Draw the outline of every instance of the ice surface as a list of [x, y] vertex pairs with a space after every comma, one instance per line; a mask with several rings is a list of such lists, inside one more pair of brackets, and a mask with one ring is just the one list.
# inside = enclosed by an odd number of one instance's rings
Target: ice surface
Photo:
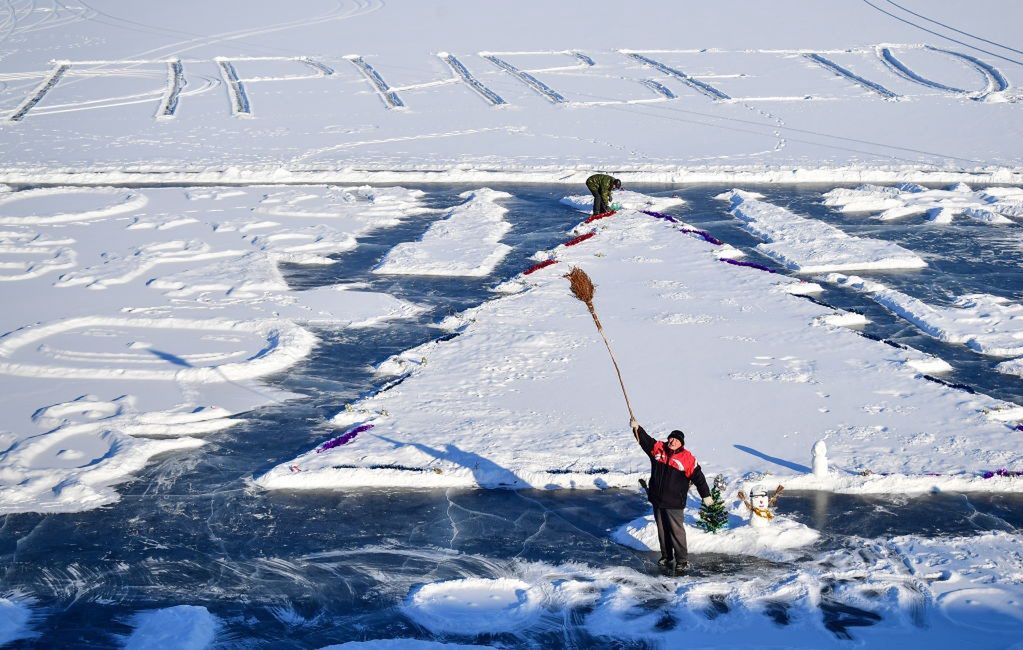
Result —
[[730, 202], [732, 215], [743, 222], [744, 229], [765, 242], [756, 248], [790, 269], [803, 273], [851, 270], [912, 269], [926, 267], [924, 260], [910, 251], [890, 242], [851, 236], [837, 228], [821, 221], [799, 216], [789, 210], [763, 201], [761, 195], [739, 190], [733, 190], [717, 197]]
[[[460, 607], [463, 591], [485, 596], [473, 601], [487, 621], [494, 610], [505, 606], [535, 602], [535, 612], [515, 630], [527, 640], [526, 630], [564, 629], [566, 620], [575, 621], [589, 634], [609, 645], [628, 643], [667, 647], [680, 646], [726, 648], [773, 647], [808, 649], [884, 644], [896, 639], [910, 647], [951, 649], [974, 645], [980, 634], [991, 647], [1013, 647], [1023, 618], [1019, 605], [1023, 589], [1018, 582], [1023, 548], [1018, 534], [995, 532], [965, 537], [898, 536], [888, 540], [849, 539], [849, 546], [833, 550], [801, 552], [799, 561], [779, 565], [763, 562], [737, 574], [719, 573], [697, 565], [692, 575], [675, 578], [641, 573], [625, 567], [517, 561], [501, 578], [430, 582], [414, 587], [406, 600], [406, 612], [418, 594], [429, 592], [426, 602], [442, 614], [435, 632], [471, 636], [475, 629], [473, 606]], [[442, 598], [450, 589], [457, 592], [453, 599]], [[466, 625], [460, 631], [454, 621]]]
[[975, 191], [962, 182], [943, 189], [930, 189], [914, 184], [906, 184], [896, 187], [863, 185], [854, 189], [838, 188], [824, 194], [824, 205], [835, 207], [845, 213], [877, 212], [880, 220], [891, 220], [924, 214], [931, 221], [938, 223], [950, 223], [956, 216], [963, 215], [978, 221], [994, 224], [1013, 223], [1013, 218], [1023, 217], [1023, 188], [991, 188]]
[[[331, 255], [356, 247], [361, 236], [428, 212], [421, 191], [400, 188], [256, 187], [244, 188], [54, 188], [8, 191], [0, 195], [0, 216], [15, 224], [0, 227], [0, 269], [6, 301], [19, 307], [0, 312], [0, 388], [5, 396], [0, 414], [0, 486], [1, 512], [70, 511], [102, 505], [118, 498], [112, 488], [160, 453], [192, 449], [204, 444], [198, 436], [237, 424], [232, 414], [291, 397], [258, 384], [258, 378], [289, 368], [311, 352], [317, 341], [307, 326], [366, 327], [393, 319], [415, 317], [423, 308], [394, 297], [349, 286], [326, 286], [307, 291], [291, 290], [277, 266], [279, 262], [333, 264]], [[280, 221], [268, 222], [253, 214], [271, 214]]]
[[[922, 380], [911, 364], [925, 356], [887, 346], [818, 320], [833, 311], [790, 295], [784, 288], [798, 280], [720, 263], [714, 246], [680, 232], [671, 224], [628, 210], [589, 225], [597, 235], [573, 247], [561, 246], [547, 254], [560, 262], [520, 279], [521, 289], [462, 314], [457, 337], [401, 353], [379, 368], [397, 378], [390, 389], [349, 406], [334, 419], [341, 430], [371, 422], [375, 428], [334, 449], [303, 454], [256, 479], [264, 487], [295, 489], [362, 486], [596, 488], [633, 485], [648, 466], [627, 428], [627, 415], [607, 353], [584, 306], [573, 298], [562, 275], [575, 263], [591, 274], [597, 286], [596, 307], [616, 353], [638, 417], [655, 434], [681, 427], [705, 471], [733, 476], [766, 471], [784, 476], [786, 485], [845, 490], [925, 491], [947, 485], [963, 489], [1019, 489], [978, 478], [987, 467], [1014, 465], [1022, 460], [1006, 425], [985, 416], [1003, 403]], [[811, 444], [827, 435], [834, 471], [825, 479], [814, 479], [808, 471]]]
[[218, 619], [202, 606], [181, 605], [138, 614], [134, 620], [135, 629], [125, 641], [125, 650], [202, 650], [213, 644], [219, 624]]
[[499, 241], [512, 226], [502, 217], [508, 210], [495, 203], [500, 200], [511, 198], [510, 194], [483, 188], [462, 193], [460, 197], [466, 199], [465, 203], [451, 209], [446, 218], [431, 225], [420, 241], [402, 243], [392, 248], [374, 272], [380, 274], [434, 275], [449, 276], [484, 276], [490, 274], [512, 248]]

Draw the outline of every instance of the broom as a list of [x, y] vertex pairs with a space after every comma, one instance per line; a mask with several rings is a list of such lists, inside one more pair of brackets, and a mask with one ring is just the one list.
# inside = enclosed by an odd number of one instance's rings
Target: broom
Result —
[[586, 305], [601, 336], [608, 351], [615, 369], [631, 419], [635, 419], [618, 365], [593, 304], [593, 299], [595, 291], [595, 287], [590, 278], [583, 270], [573, 266], [569, 273], [564, 276], [570, 281], [570, 287], [573, 294]]

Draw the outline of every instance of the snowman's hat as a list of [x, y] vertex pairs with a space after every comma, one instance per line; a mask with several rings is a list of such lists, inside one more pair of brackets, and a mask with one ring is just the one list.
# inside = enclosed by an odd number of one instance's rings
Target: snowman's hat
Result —
[[750, 489], [750, 497], [768, 496], [768, 489], [762, 484], [754, 484]]

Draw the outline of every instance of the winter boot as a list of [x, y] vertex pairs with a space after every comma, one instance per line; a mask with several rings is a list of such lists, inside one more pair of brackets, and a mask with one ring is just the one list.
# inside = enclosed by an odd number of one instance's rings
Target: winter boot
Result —
[[674, 562], [673, 560], [665, 557], [661, 557], [657, 562], [658, 567], [663, 570], [668, 571], [672, 569]]
[[688, 573], [689, 569], [689, 562], [686, 560], [679, 560], [674, 563], [673, 574], [675, 577], [682, 576]]

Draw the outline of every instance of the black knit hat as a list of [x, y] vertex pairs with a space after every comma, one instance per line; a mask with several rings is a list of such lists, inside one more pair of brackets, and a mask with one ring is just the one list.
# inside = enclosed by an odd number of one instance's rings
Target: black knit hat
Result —
[[673, 430], [668, 436], [669, 441], [671, 438], [678, 439], [681, 445], [684, 446], [685, 444], [685, 437], [683, 432], [679, 430]]

